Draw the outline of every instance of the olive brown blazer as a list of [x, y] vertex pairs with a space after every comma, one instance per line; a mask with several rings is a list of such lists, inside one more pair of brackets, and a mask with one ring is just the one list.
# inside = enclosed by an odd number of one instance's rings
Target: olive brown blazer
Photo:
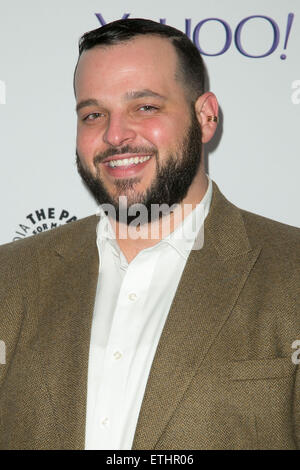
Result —
[[[139, 416], [132, 449], [300, 449], [300, 373], [292, 346], [300, 337], [300, 230], [239, 209], [227, 201], [214, 182], [212, 203], [204, 228], [204, 245], [202, 249], [191, 251], [165, 324], [152, 365]], [[89, 344], [99, 265], [96, 237], [97, 216], [92, 216], [48, 232], [0, 247], [0, 340], [6, 344], [6, 362], [0, 365], [0, 449], [84, 449]]]

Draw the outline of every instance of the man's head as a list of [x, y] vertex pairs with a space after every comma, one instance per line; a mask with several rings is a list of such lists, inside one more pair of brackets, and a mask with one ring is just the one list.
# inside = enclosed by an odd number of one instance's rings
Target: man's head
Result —
[[83, 52], [91, 49], [97, 46], [111, 46], [121, 44], [132, 40], [135, 38], [152, 35], [167, 40], [173, 45], [177, 58], [176, 74], [175, 78], [180, 81], [185, 89], [188, 98], [194, 103], [198, 97], [204, 93], [205, 85], [205, 67], [200, 54], [196, 47], [185, 34], [173, 27], [145, 19], [127, 19], [125, 20], [118, 20], [84, 34], [79, 41], [79, 59]]
[[118, 209], [118, 198], [122, 195], [126, 196], [128, 206], [134, 203], [143, 203], [150, 207], [154, 203], [171, 205], [182, 202], [191, 190], [199, 172], [202, 142], [208, 141], [214, 132], [215, 124], [207, 121], [207, 114], [217, 114], [217, 106], [214, 94], [204, 93], [204, 68], [199, 52], [187, 37], [176, 29], [147, 20], [119, 20], [84, 35], [80, 41], [80, 54], [74, 80], [78, 117], [77, 150], [77, 161], [79, 172], [100, 203], [113, 203]]

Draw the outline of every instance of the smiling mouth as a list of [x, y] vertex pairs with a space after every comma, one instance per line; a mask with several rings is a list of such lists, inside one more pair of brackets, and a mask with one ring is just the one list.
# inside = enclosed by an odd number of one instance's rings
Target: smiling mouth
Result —
[[147, 161], [151, 158], [151, 155], [146, 155], [148, 156], [144, 156], [138, 157], [139, 156], [134, 157], [118, 159], [112, 159], [103, 163], [107, 166], [111, 168], [120, 167], [125, 167], [135, 165], [146, 162]]

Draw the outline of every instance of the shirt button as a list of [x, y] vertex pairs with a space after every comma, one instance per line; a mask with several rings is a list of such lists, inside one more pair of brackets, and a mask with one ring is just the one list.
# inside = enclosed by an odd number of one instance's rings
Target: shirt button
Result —
[[113, 354], [114, 358], [117, 360], [121, 358], [122, 357], [122, 353], [118, 351], [115, 351]]
[[105, 417], [102, 421], [102, 423], [101, 421], [102, 426], [107, 427], [109, 423], [109, 421], [107, 417]]
[[137, 299], [137, 295], [134, 293], [130, 293], [128, 296], [129, 300], [131, 301], [135, 301]]

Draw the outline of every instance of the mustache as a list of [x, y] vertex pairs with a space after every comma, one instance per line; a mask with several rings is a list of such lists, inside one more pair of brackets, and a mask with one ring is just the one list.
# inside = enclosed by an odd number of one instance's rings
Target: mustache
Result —
[[103, 161], [107, 158], [116, 155], [121, 155], [130, 153], [131, 154], [145, 154], [149, 155], [152, 154], [157, 155], [157, 149], [154, 147], [132, 147], [128, 145], [127, 145], [120, 148], [110, 148], [105, 151], [98, 154], [94, 157], [93, 161], [94, 165]]

